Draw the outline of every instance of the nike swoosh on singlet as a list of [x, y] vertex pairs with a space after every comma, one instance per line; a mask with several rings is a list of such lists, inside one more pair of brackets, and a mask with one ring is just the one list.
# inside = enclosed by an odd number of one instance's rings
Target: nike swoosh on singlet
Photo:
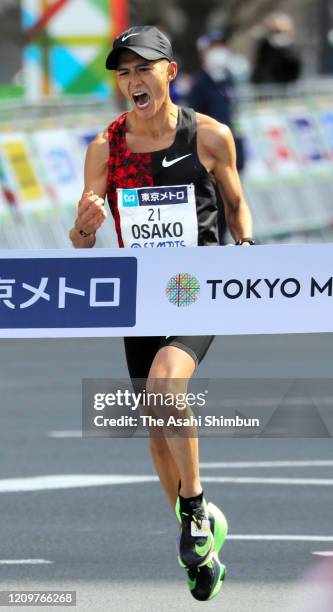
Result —
[[138, 35], [141, 33], [133, 33], [128, 35], [127, 35], [123, 37], [122, 37], [121, 41], [123, 42], [128, 39], [128, 38], [132, 36]]
[[162, 162], [162, 166], [166, 168], [173, 165], [178, 162], [192, 155], [192, 153], [191, 153], [175, 159], [173, 159], [168, 161], [165, 156]]

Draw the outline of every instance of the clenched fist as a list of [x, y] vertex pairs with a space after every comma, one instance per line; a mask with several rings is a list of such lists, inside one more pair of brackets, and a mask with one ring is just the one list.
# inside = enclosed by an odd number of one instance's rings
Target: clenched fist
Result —
[[83, 194], [79, 204], [77, 218], [75, 222], [75, 228], [79, 231], [81, 230], [87, 234], [91, 234], [96, 232], [105, 220], [108, 215], [104, 206], [104, 200], [98, 196], [92, 191]]

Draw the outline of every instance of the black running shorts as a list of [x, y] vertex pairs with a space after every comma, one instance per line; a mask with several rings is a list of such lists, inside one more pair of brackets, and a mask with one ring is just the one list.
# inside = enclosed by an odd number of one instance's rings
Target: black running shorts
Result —
[[156, 336], [151, 337], [125, 337], [124, 340], [126, 357], [129, 373], [131, 378], [147, 379], [151, 365], [156, 354], [160, 348], [167, 346], [174, 346], [183, 350], [193, 358], [196, 367], [201, 362], [213, 340], [215, 336]]

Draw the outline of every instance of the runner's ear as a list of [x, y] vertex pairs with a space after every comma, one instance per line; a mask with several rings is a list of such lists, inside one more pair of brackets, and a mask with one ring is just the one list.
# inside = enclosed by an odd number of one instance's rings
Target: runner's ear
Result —
[[176, 62], [173, 62], [173, 61], [169, 63], [167, 71], [168, 80], [171, 82], [172, 81], [176, 78], [177, 72], [177, 66]]

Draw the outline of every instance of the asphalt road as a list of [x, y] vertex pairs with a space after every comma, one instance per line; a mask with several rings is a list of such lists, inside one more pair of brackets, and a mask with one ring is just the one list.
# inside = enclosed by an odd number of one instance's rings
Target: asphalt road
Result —
[[[192, 610], [205, 606], [212, 611], [247, 612], [304, 611], [304, 607], [296, 587], [309, 569], [322, 558], [315, 553], [333, 550], [332, 509], [333, 439], [201, 439], [202, 474], [207, 497], [222, 507], [229, 520], [230, 536], [222, 550], [228, 573], [224, 587], [216, 599], [206, 604], [194, 601], [187, 590], [183, 571], [176, 563], [177, 526], [154, 475], [146, 440], [84, 439], [78, 437], [81, 424], [81, 378], [126, 377], [121, 340], [0, 340], [1, 375], [0, 380], [0, 590], [76, 590], [78, 610], [146, 612]], [[332, 334], [310, 336], [234, 337], [216, 339], [200, 369], [199, 376], [229, 378], [332, 378], [333, 359]], [[88, 477], [104, 476], [104, 484]]]

